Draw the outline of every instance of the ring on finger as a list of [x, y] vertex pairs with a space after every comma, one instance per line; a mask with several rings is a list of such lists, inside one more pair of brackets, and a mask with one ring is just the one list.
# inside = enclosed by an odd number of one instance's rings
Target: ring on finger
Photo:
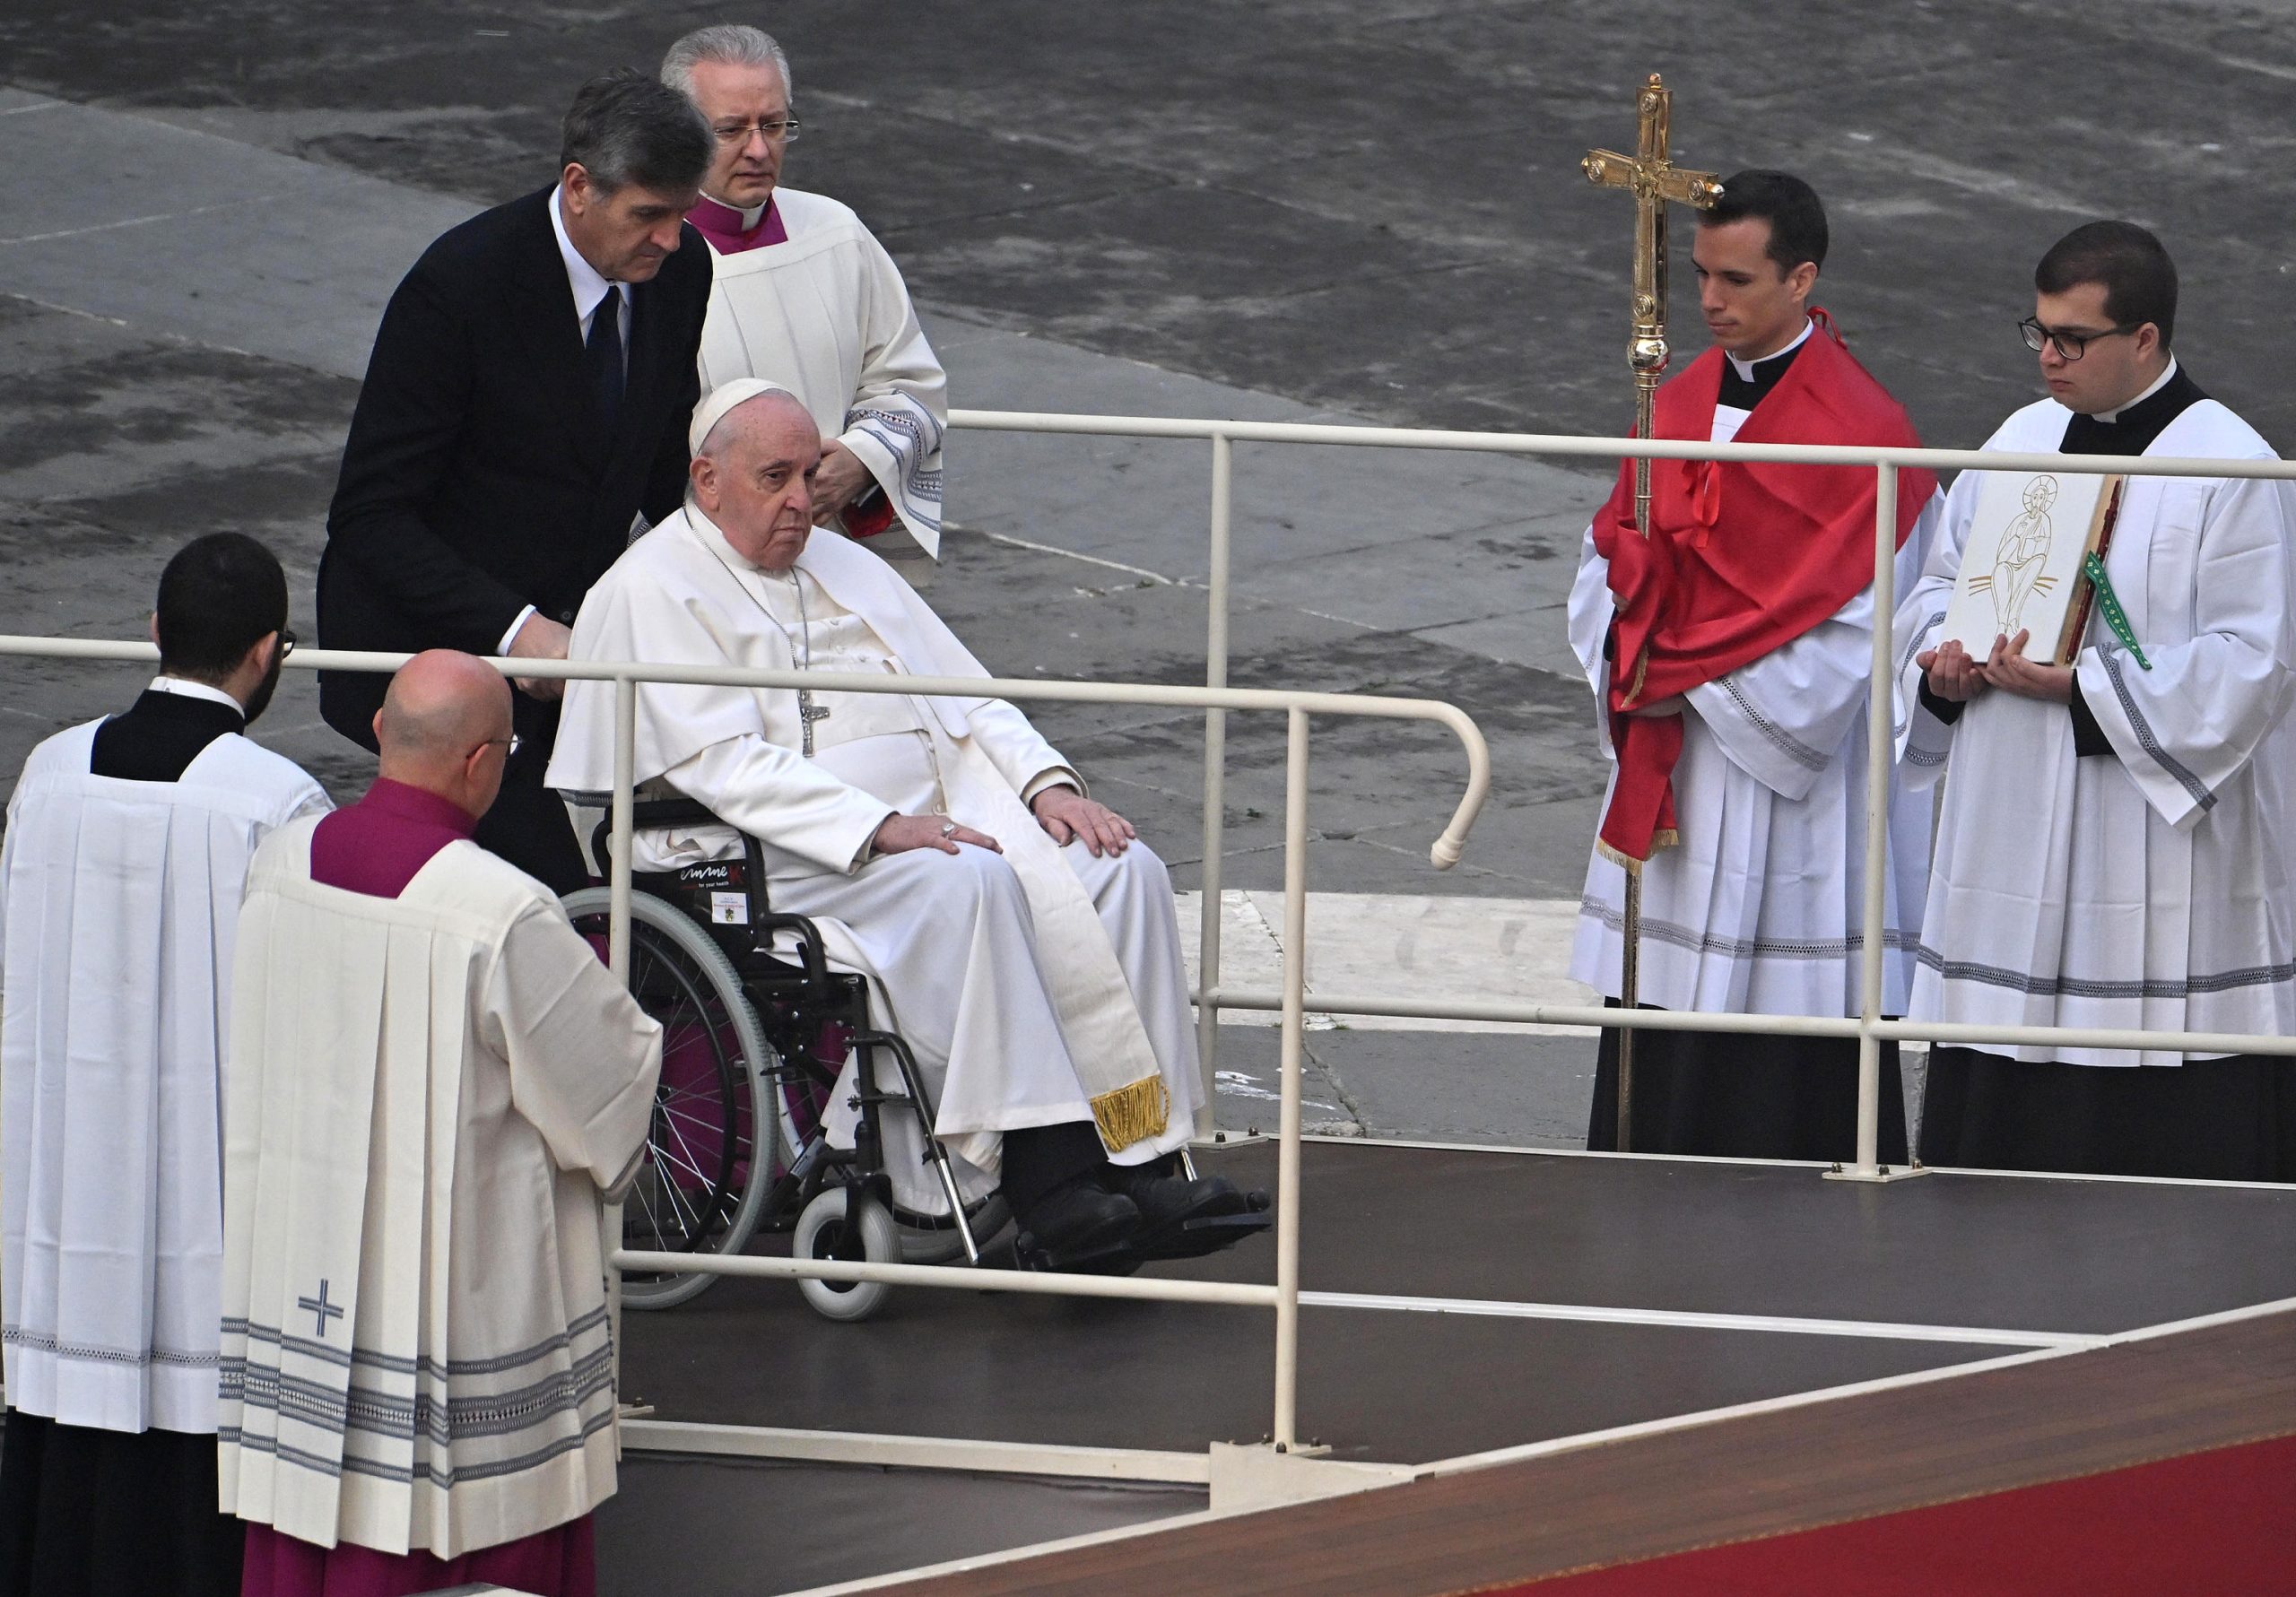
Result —
[[952, 819], [944, 817], [939, 834], [944, 838], [952, 838], [958, 829], [958, 825]]

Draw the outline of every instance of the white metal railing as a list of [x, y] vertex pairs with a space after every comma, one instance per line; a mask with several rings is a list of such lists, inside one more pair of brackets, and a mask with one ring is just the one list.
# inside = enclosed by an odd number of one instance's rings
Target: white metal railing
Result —
[[[1608, 1010], [1596, 1006], [1492, 1002], [1434, 1002], [1399, 995], [1318, 993], [1318, 1012], [1671, 1030], [1692, 1029], [1857, 1038], [1859, 1045], [1858, 1115], [1854, 1154], [1843, 1173], [1858, 1178], [1879, 1177], [1880, 1042], [1904, 1040], [2296, 1055], [2296, 1038], [2237, 1034], [1979, 1025], [1885, 1020], [1881, 1013], [1884, 950], [1884, 891], [1888, 810], [1895, 742], [1892, 712], [1895, 672], [1892, 651], [1899, 472], [1904, 469], [2035, 471], [2169, 477], [2231, 477], [2296, 481], [2296, 462], [2045, 454], [1843, 446], [1749, 444], [1217, 420], [958, 410], [951, 412], [951, 426], [986, 431], [1199, 440], [1212, 443], [1206, 682], [1225, 682], [1231, 582], [1232, 450], [1237, 442], [1418, 449], [1614, 461], [1637, 457], [1868, 466], [1876, 473], [1873, 671], [1868, 708], [1866, 840], [1859, 1014], [1857, 1018]], [[1279, 1007], [1278, 994], [1226, 989], [1220, 982], [1225, 720], [1216, 708], [1206, 716], [1198, 1042], [1211, 1104], [1220, 1009], [1267, 1010]], [[1287, 913], [1285, 948], [1304, 930], [1290, 924]]]
[[[1305, 1011], [1307, 792], [1309, 715], [1434, 722], [1457, 736], [1468, 759], [1466, 788], [1430, 854], [1439, 870], [1456, 863], [1490, 787], [1488, 747], [1474, 722], [1457, 707], [1439, 701], [1286, 690], [778, 671], [497, 658], [487, 662], [508, 677], [612, 681], [616, 689], [608, 960], [617, 978], [626, 981], [629, 968], [636, 692], [640, 681], [1027, 700], [1052, 700], [1283, 712], [1288, 720], [1285, 807], [1286, 947], [1283, 962], [1282, 1110], [1276, 1202], [1276, 1280], [1271, 1285], [787, 1258], [656, 1254], [613, 1247], [608, 1256], [615, 1284], [626, 1269], [964, 1288], [978, 1290], [1174, 1301], [1272, 1308], [1277, 1331], [1272, 1436], [1285, 1450], [1296, 1443], [1301, 1068]], [[155, 662], [158, 650], [148, 644], [0, 636], [0, 655]], [[385, 673], [404, 664], [407, 655], [310, 649], [290, 655], [287, 664], [304, 669]]]
[[[627, 977], [632, 759], [637, 684], [646, 681], [862, 691], [1200, 707], [1206, 713], [1204, 931], [1200, 1022], [1208, 1078], [1219, 1009], [1278, 1010], [1283, 1016], [1276, 1279], [1273, 1285], [978, 1271], [971, 1268], [613, 1251], [609, 1263], [622, 1268], [1190, 1302], [1273, 1308], [1277, 1328], [1273, 1439], [1282, 1450], [1296, 1445], [1301, 1066], [1305, 1007], [1308, 716], [1364, 716], [1440, 723], [1460, 738], [1470, 762], [1466, 791], [1431, 854], [1439, 869], [1454, 864], [1489, 787], [1488, 749], [1465, 712], [1440, 701], [1225, 687], [1232, 445], [1237, 441], [1466, 450], [1510, 455], [1776, 461], [1870, 465], [1877, 472], [1875, 615], [1892, 613], [1897, 472], [1903, 467], [2060, 470], [2072, 473], [2296, 479], [2296, 463], [1994, 454], [1963, 451], [1714, 444], [1298, 424], [955, 411], [952, 424], [982, 430], [1206, 440], [1213, 444], [1206, 686], [870, 676], [521, 660], [490, 661], [507, 676], [613, 681], [617, 690], [609, 956]], [[1860, 1043], [1859, 1121], [1853, 1174], [1875, 1175], [1879, 1042], [1889, 1038], [2296, 1055], [2296, 1038], [2233, 1034], [1969, 1025], [1886, 1020], [1879, 1014], [1883, 950], [1881, 928], [1894, 675], [1887, 621], [1877, 618], [1870, 719], [1865, 932], [1859, 1016], [1786, 1016], [1656, 1011], [1623, 1011], [1587, 1005], [1429, 1001], [1398, 994], [1318, 994], [1318, 1012], [1602, 1027], [1856, 1037]], [[1224, 717], [1230, 710], [1281, 711], [1288, 716], [1283, 986], [1276, 992], [1222, 989], [1218, 979]], [[157, 656], [151, 645], [0, 636], [0, 655], [149, 662]], [[406, 655], [300, 649], [287, 663], [300, 669], [393, 671]], [[1513, 1306], [1560, 1318], [1602, 1320], [1620, 1311], [1570, 1306]], [[1996, 1332], [2024, 1345], [2046, 1345], [2034, 1332]], [[1871, 1326], [1857, 1332], [1898, 1334], [1924, 1328]], [[1344, 1308], [1348, 1294], [1304, 1294]], [[1380, 1306], [1440, 1301], [1392, 1298]], [[1662, 1313], [1669, 1324], [1699, 1318]]]

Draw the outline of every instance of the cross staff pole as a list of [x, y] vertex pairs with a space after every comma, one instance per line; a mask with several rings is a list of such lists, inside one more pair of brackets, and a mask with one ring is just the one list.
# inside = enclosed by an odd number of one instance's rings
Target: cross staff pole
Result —
[[[1628, 189], [1636, 201], [1631, 338], [1628, 355], [1636, 393], [1636, 435], [1646, 439], [1653, 435], [1656, 393], [1670, 358], [1665, 322], [1667, 301], [1667, 203], [1709, 208], [1723, 191], [1716, 175], [1675, 168], [1669, 160], [1671, 93], [1654, 73], [1638, 94], [1638, 152], [1631, 158], [1601, 149], [1589, 152], [1581, 163], [1587, 178], [1599, 186]], [[1626, 863], [1620, 1003], [1630, 1011], [1638, 1004], [1641, 892], [1640, 862]], [[1615, 1143], [1620, 1151], [1631, 1150], [1634, 1029], [1618, 1028]], [[1636, 531], [1642, 538], [1650, 536], [1651, 461], [1645, 457], [1634, 460]], [[1639, 689], [1644, 661], [1613, 662], [1613, 670], [1631, 669], [1630, 694]]]

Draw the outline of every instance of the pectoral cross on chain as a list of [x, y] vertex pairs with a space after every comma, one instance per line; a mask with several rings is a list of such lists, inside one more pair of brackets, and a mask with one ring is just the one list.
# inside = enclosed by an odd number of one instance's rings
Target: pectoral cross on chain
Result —
[[323, 1340], [326, 1336], [329, 1319], [344, 1317], [344, 1308], [328, 1302], [329, 1280], [322, 1279], [317, 1298], [299, 1298], [297, 1306], [300, 1310], [315, 1313], [315, 1336]]
[[814, 703], [810, 690], [801, 689], [798, 693], [802, 738], [801, 751], [805, 758], [812, 758], [815, 753], [814, 723], [828, 718], [831, 713], [829, 707]]

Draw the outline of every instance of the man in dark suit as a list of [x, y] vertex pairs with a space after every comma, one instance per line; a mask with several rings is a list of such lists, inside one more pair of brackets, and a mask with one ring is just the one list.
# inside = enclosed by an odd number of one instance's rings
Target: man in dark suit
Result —
[[[384, 314], [345, 447], [317, 584], [320, 643], [332, 648], [413, 651], [438, 647], [539, 659], [564, 658], [570, 626], [587, 590], [621, 554], [633, 532], [681, 504], [687, 461], [684, 432], [698, 395], [697, 352], [712, 279], [711, 253], [683, 217], [695, 204], [713, 150], [710, 131], [683, 95], [630, 71], [584, 84], [565, 119], [559, 184], [478, 215], [439, 238], [401, 282]], [[583, 859], [561, 801], [541, 785], [556, 732], [560, 683], [521, 680], [514, 722], [517, 738], [500, 797], [479, 827], [476, 840], [561, 892], [584, 884]], [[387, 677], [333, 672], [322, 677], [322, 713], [336, 730], [371, 750]]]

